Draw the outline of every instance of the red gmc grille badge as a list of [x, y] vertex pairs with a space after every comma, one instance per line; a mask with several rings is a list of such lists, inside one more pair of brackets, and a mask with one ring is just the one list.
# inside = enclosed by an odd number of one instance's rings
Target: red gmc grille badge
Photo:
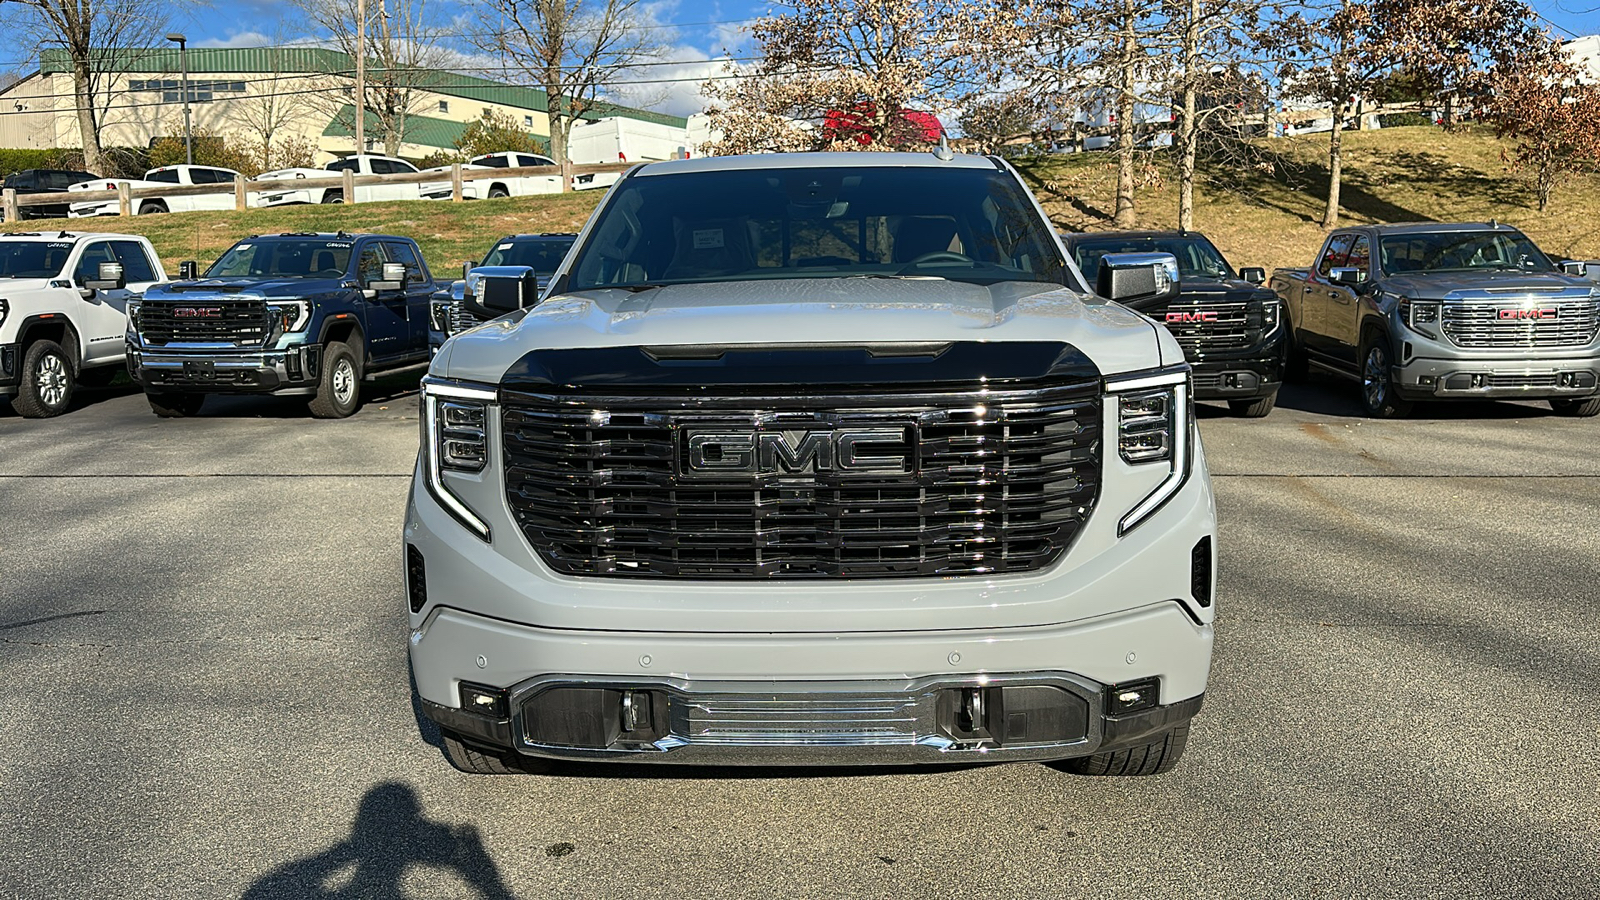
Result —
[[1169, 324], [1187, 324], [1196, 323], [1213, 324], [1218, 321], [1219, 313], [1212, 311], [1181, 312], [1166, 312], [1164, 321]]
[[202, 307], [198, 308], [188, 307], [173, 308], [173, 316], [180, 318], [218, 318], [222, 316], [223, 309], [219, 307]]
[[1559, 309], [1553, 308], [1520, 308], [1516, 309], [1500, 309], [1497, 317], [1502, 320], [1546, 320], [1559, 318]]

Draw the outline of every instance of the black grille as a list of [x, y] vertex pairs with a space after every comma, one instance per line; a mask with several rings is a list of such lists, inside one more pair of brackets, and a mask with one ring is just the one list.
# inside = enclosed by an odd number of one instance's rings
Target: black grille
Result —
[[[706, 579], [929, 576], [1034, 571], [1058, 560], [1090, 513], [1099, 485], [1101, 408], [1096, 384], [1078, 384], [1017, 391], [914, 393], [806, 398], [767, 396], [665, 400], [585, 395], [507, 393], [503, 422], [507, 499], [522, 530], [546, 563], [562, 574]], [[802, 433], [864, 428], [905, 430], [907, 473], [846, 475], [830, 471], [738, 476], [686, 475], [685, 428]]]
[[265, 301], [259, 298], [211, 296], [179, 301], [146, 301], [140, 307], [138, 317], [138, 331], [146, 344], [188, 343], [231, 343], [241, 346], [262, 346], [270, 331]]
[[[1174, 306], [1169, 309], [1164, 323], [1188, 356], [1207, 351], [1241, 349], [1248, 347], [1260, 340], [1261, 323], [1257, 321], [1253, 330], [1249, 327], [1246, 301], [1210, 303], [1193, 306]], [[1192, 316], [1200, 314], [1215, 314], [1214, 321], [1183, 321], [1177, 316]]]

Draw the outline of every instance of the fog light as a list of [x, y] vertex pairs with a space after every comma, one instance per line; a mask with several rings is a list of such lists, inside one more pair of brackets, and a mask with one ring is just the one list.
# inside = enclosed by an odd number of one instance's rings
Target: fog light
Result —
[[1153, 678], [1113, 686], [1107, 690], [1107, 704], [1106, 711], [1108, 716], [1118, 716], [1146, 710], [1156, 707], [1159, 702], [1159, 679]]
[[463, 682], [459, 685], [459, 693], [462, 711], [468, 712], [496, 719], [503, 719], [507, 717], [508, 703], [505, 690]]

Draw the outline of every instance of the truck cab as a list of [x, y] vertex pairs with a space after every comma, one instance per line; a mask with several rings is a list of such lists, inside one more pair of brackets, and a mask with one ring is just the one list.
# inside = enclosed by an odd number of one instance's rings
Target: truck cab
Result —
[[[216, 193], [163, 196], [144, 196], [133, 199], [133, 214], [142, 215], [203, 210], [231, 210], [235, 208], [234, 184], [240, 173], [234, 170], [209, 166], [180, 164], [155, 168], [146, 172], [142, 179], [94, 179], [78, 183], [69, 188], [70, 192], [116, 190], [120, 184], [127, 184], [132, 189], [160, 189], [164, 186], [216, 185]], [[117, 199], [84, 201], [70, 204], [69, 216], [75, 218], [120, 215], [120, 208]]]
[[[264, 181], [329, 178], [349, 170], [353, 175], [393, 175], [418, 173], [418, 169], [407, 160], [372, 154], [355, 154], [330, 162], [322, 169], [297, 167], [262, 173], [257, 180]], [[317, 187], [299, 187], [292, 185], [262, 190], [259, 203], [262, 207], [302, 204], [340, 204], [348, 201], [341, 186]], [[354, 198], [356, 202], [418, 199], [420, 186], [416, 183], [356, 185]]]
[[13, 409], [23, 417], [38, 418], [56, 416], [67, 410], [77, 385], [107, 385], [122, 368], [127, 309], [145, 291], [166, 277], [152, 244], [138, 235], [61, 232], [0, 234], [0, 396], [11, 396]]
[[428, 358], [428, 300], [437, 289], [416, 245], [409, 237], [336, 233], [297, 233], [251, 237], [237, 243], [199, 277], [158, 286], [129, 308], [127, 354], [130, 373], [144, 390], [155, 414], [166, 417], [194, 415], [210, 393], [308, 396], [311, 414], [321, 418], [345, 418], [359, 407], [362, 380], [425, 364]]

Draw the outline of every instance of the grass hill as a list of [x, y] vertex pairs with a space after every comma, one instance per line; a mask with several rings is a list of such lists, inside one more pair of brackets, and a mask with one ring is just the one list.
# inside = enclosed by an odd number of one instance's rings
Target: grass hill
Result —
[[[1344, 222], [1481, 221], [1492, 218], [1521, 227], [1552, 256], [1600, 259], [1600, 176], [1579, 176], [1557, 193], [1548, 212], [1538, 213], [1531, 189], [1507, 171], [1500, 152], [1505, 145], [1481, 129], [1451, 133], [1427, 126], [1346, 133], [1343, 196]], [[599, 190], [564, 195], [457, 203], [420, 201], [148, 216], [93, 221], [39, 220], [0, 225], [0, 231], [71, 229], [119, 230], [148, 235], [172, 273], [184, 258], [208, 263], [239, 238], [254, 234], [294, 231], [372, 231], [407, 235], [416, 239], [439, 277], [448, 277], [466, 258], [479, 259], [494, 239], [513, 232], [577, 231], [601, 197]], [[1307, 266], [1323, 240], [1319, 221], [1327, 185], [1326, 134], [1264, 141], [1255, 166], [1214, 166], [1197, 187], [1196, 227], [1214, 240], [1235, 266]], [[1116, 171], [1108, 154], [1092, 153], [1021, 161], [1018, 167], [1062, 230], [1108, 230]], [[1138, 193], [1139, 228], [1175, 227], [1177, 187], [1164, 153], [1152, 157], [1152, 184]]]

